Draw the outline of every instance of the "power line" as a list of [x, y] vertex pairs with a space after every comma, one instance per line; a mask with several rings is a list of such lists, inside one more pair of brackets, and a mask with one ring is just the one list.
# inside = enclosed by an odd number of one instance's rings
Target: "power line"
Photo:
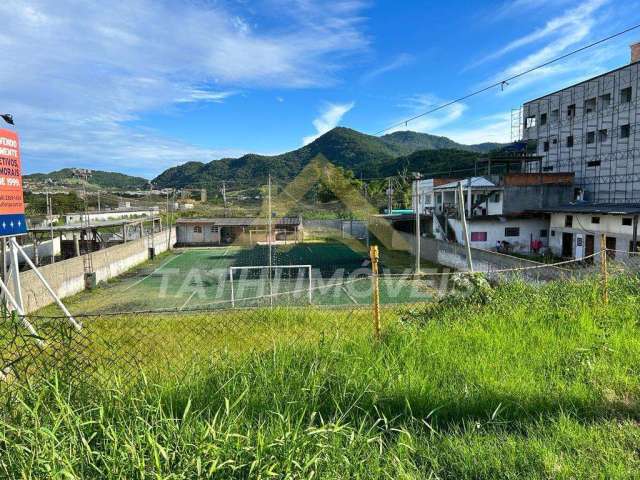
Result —
[[373, 134], [378, 135], [399, 126], [406, 125], [410, 122], [417, 119], [443, 109], [447, 107], [497, 87], [504, 87], [510, 81], [516, 79], [573, 55], [625, 34], [640, 27], [640, 23], [628, 28], [567, 53], [541, 64], [502, 80], [451, 101], [438, 106], [432, 109], [417, 115], [378, 131]]

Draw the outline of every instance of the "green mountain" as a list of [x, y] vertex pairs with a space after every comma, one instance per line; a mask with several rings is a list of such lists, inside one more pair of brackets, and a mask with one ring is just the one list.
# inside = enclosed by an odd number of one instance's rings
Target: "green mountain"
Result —
[[251, 186], [264, 183], [269, 174], [280, 181], [292, 179], [316, 155], [323, 154], [330, 162], [353, 172], [356, 177], [362, 176], [367, 177], [397, 173], [402, 166], [423, 165], [429, 155], [412, 157], [415, 152], [427, 150], [436, 151], [448, 149], [437, 158], [452, 158], [461, 154], [466, 158], [471, 154], [478, 155], [491, 149], [488, 144], [474, 146], [461, 145], [447, 138], [412, 132], [398, 132], [380, 137], [367, 135], [348, 128], [338, 127], [326, 133], [308, 145], [293, 151], [273, 156], [250, 154], [235, 159], [229, 158], [217, 160], [208, 163], [192, 162], [168, 169], [152, 181], [157, 187], [189, 187], [212, 188], [222, 181], [231, 181], [237, 184]]
[[427, 150], [452, 149], [484, 153], [500, 148], [502, 144], [489, 142], [475, 145], [468, 145], [460, 144], [446, 137], [410, 131], [400, 131], [382, 136], [380, 139], [392, 148], [396, 149], [401, 155], [407, 155], [419, 150]]
[[[120, 173], [95, 170], [92, 170], [86, 181], [92, 185], [103, 188], [125, 190], [143, 189], [148, 185], [149, 181], [145, 178], [132, 176]], [[37, 173], [24, 176], [24, 180], [32, 184], [41, 183], [52, 183], [58, 185], [70, 185], [79, 183], [79, 179], [74, 173], [75, 169], [69, 168], [59, 170], [48, 173]]]

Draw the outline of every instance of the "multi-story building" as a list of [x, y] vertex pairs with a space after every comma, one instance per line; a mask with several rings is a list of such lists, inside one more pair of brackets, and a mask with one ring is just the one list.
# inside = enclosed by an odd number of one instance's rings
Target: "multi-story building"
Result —
[[631, 63], [627, 65], [525, 103], [523, 107], [523, 140], [528, 141], [536, 146], [538, 154], [543, 157], [542, 168], [543, 172], [574, 172], [576, 187], [582, 190], [576, 192], [576, 198], [595, 203], [629, 203], [640, 202], [640, 132], [637, 127], [640, 117], [640, 109], [638, 104], [640, 83], [640, 42], [631, 46]]
[[573, 201], [546, 209], [551, 218], [549, 247], [554, 254], [564, 257], [583, 258], [604, 247], [602, 237], [606, 242], [606, 247], [612, 255], [638, 250], [637, 234], [640, 209], [640, 131], [637, 126], [640, 119], [640, 43], [631, 44], [631, 60], [629, 64], [523, 104], [522, 138], [534, 147], [542, 159], [541, 168], [543, 172], [573, 172], [575, 176], [575, 189]]

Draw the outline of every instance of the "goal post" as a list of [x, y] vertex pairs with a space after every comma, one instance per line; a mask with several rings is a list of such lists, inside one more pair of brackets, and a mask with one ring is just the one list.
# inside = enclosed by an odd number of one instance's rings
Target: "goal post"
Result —
[[[260, 273], [258, 278], [263, 280], [266, 271], [267, 281], [273, 282], [273, 275], [278, 275], [282, 272], [288, 270], [297, 270], [300, 272], [306, 272], [306, 276], [308, 283], [307, 288], [293, 291], [275, 292], [273, 293], [296, 293], [306, 290], [308, 303], [312, 303], [312, 265], [276, 265], [272, 266], [263, 265], [259, 266], [229, 266], [229, 275], [231, 299], [232, 308], [236, 306], [236, 301], [246, 300], [246, 298], [236, 298], [237, 293], [235, 285], [235, 281], [249, 280], [245, 277], [244, 279], [242, 272], [258, 271]], [[298, 275], [295, 280], [297, 281], [306, 277]]]

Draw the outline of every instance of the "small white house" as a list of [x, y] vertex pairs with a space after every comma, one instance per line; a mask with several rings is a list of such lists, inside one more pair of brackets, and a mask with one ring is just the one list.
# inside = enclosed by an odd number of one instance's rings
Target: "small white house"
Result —
[[640, 213], [640, 205], [634, 204], [594, 204], [582, 202], [577, 202], [574, 204], [566, 205], [550, 211], [550, 228], [549, 247], [554, 254], [566, 258], [574, 258], [579, 259], [590, 256], [602, 248], [602, 235], [605, 235], [606, 247], [609, 251], [609, 256], [626, 257], [628, 252], [635, 251], [639, 251], [637, 243], [638, 217]]

